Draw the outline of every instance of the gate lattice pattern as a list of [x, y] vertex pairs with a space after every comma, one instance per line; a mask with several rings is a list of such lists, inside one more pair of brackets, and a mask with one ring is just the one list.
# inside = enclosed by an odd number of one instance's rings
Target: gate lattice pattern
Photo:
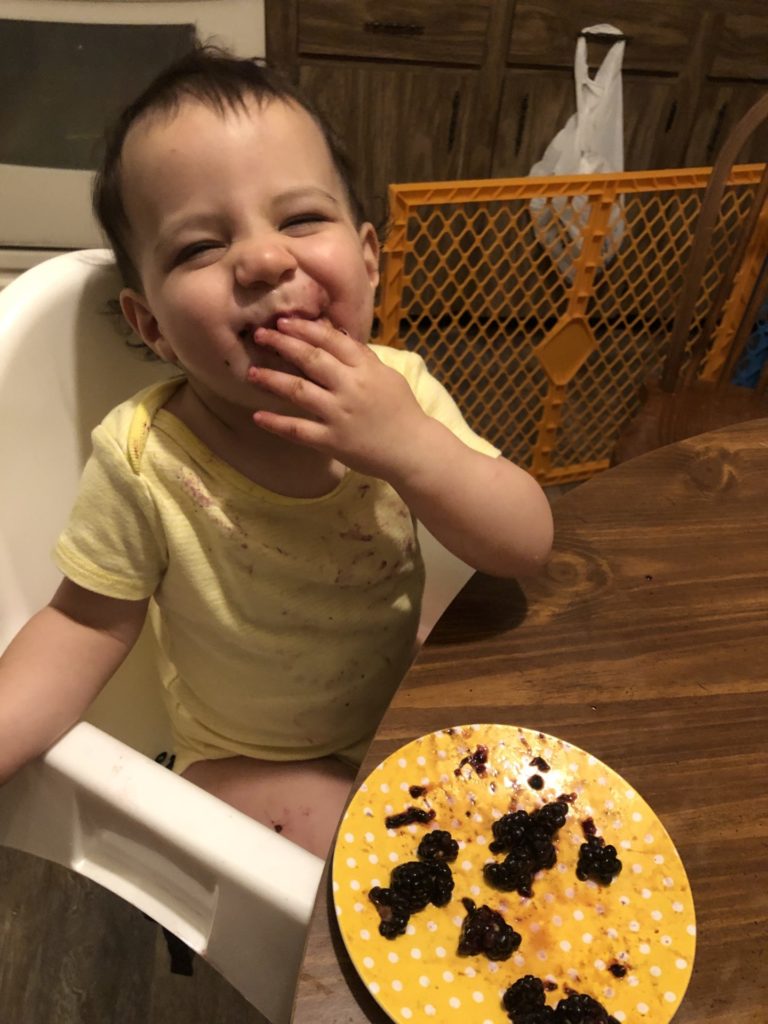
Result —
[[[390, 230], [385, 247], [379, 306], [379, 342], [417, 350], [455, 398], [471, 426], [546, 484], [585, 479], [608, 466], [617, 434], [639, 408], [642, 382], [662, 365], [709, 170], [705, 169], [606, 175], [398, 185], [390, 186]], [[735, 166], [724, 198], [697, 304], [689, 351], [695, 343], [749, 207], [763, 165]], [[701, 370], [701, 377], [714, 380], [727, 357], [740, 314], [768, 244], [768, 217], [754, 234]]]

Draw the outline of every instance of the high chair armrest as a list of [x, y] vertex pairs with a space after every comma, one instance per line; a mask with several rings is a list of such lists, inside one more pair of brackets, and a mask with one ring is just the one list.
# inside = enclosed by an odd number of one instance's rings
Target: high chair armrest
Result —
[[323, 868], [323, 861], [84, 721], [73, 728], [41, 758], [27, 766], [0, 791], [0, 843], [61, 863], [128, 900], [207, 959], [248, 999], [275, 1024], [288, 1021], [308, 923]]

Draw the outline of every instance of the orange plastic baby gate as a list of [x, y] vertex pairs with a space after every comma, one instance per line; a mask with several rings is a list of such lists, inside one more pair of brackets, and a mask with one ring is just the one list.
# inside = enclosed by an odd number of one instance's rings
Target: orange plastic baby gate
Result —
[[[709, 168], [604, 175], [508, 179], [394, 185], [389, 188], [390, 228], [385, 246], [378, 313], [380, 342], [421, 352], [433, 373], [447, 386], [472, 427], [546, 484], [578, 481], [608, 467], [617, 434], [639, 408], [641, 384], [663, 361]], [[688, 347], [695, 343], [749, 207], [763, 165], [735, 166], [724, 196]], [[727, 357], [739, 319], [768, 246], [768, 216], [755, 231], [701, 369], [703, 379], [716, 379]]]

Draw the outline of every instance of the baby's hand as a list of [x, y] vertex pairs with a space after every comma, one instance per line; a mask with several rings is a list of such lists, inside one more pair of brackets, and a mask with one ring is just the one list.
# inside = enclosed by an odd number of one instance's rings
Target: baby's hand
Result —
[[287, 400], [301, 412], [295, 416], [260, 410], [254, 413], [255, 424], [284, 438], [325, 452], [356, 471], [390, 480], [405, 470], [405, 465], [417, 452], [419, 435], [430, 421], [416, 401], [408, 384], [401, 374], [383, 364], [367, 346], [337, 329], [327, 321], [296, 318], [279, 318], [276, 330], [260, 328], [255, 332], [255, 342], [270, 348], [304, 374], [299, 376], [263, 367], [251, 367], [248, 378], [260, 387]]

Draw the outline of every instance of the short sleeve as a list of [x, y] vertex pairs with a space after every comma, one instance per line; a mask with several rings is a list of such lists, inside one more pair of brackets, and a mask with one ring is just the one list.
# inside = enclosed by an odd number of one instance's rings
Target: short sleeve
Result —
[[419, 404], [426, 414], [436, 419], [453, 432], [461, 441], [474, 450], [492, 457], [498, 456], [501, 451], [472, 430], [466, 422], [456, 403], [442, 384], [431, 375], [422, 357], [415, 352], [371, 344], [372, 349], [381, 361], [402, 373], [408, 382]]
[[59, 569], [75, 583], [101, 594], [120, 599], [137, 600], [150, 596], [155, 592], [167, 565], [167, 553], [160, 519], [145, 480], [132, 469], [119, 443], [102, 424], [92, 433], [93, 451], [84, 469], [77, 497], [70, 518], [55, 547], [54, 559]]

